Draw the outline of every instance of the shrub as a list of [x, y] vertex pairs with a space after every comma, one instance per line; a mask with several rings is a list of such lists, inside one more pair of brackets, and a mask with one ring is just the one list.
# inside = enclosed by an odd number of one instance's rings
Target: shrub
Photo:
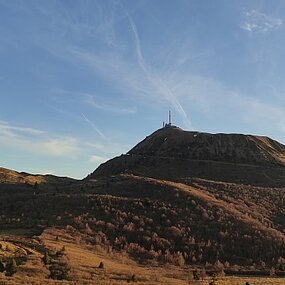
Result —
[[134, 282], [136, 282], [136, 277], [134, 273], [131, 277], [131, 281]]
[[196, 280], [200, 280], [200, 272], [196, 269], [194, 269], [193, 272], [193, 279]]
[[98, 268], [103, 269], [104, 269], [104, 263], [101, 261], [98, 267]]
[[217, 280], [216, 273], [213, 273], [211, 281], [210, 280], [209, 285], [216, 285], [217, 283], [216, 282]]
[[181, 231], [178, 227], [172, 226], [168, 228], [168, 232], [169, 236], [173, 238], [177, 238], [181, 236], [182, 232]]
[[12, 276], [15, 272], [16, 274], [17, 269], [17, 265], [15, 259], [13, 258], [11, 258], [6, 265], [6, 274], [4, 275], [8, 276]]
[[43, 259], [44, 264], [47, 265], [51, 263], [51, 258], [48, 253], [49, 252], [45, 251]]

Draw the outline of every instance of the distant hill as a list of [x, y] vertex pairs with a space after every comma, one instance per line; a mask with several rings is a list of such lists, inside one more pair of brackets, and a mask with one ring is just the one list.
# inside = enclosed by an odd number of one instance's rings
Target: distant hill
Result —
[[66, 177], [59, 177], [52, 175], [36, 175], [30, 174], [23, 172], [19, 172], [12, 170], [0, 167], [0, 186], [3, 185], [7, 184], [12, 185], [18, 185], [18, 186], [22, 184], [29, 185], [34, 185], [35, 183], [40, 184], [60, 184], [58, 185], [70, 183], [75, 181], [74, 179]]

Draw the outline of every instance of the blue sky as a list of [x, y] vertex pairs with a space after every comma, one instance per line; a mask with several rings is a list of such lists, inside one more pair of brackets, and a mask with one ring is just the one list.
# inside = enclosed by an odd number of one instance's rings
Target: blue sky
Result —
[[48, 0], [0, 0], [0, 166], [35, 173], [47, 173], [82, 178], [92, 171], [103, 161], [126, 152], [144, 137], [160, 127], [167, 118], [168, 109], [172, 110], [174, 123], [186, 130], [266, 135], [285, 143], [285, 18], [285, 1], [217, 0], [135, 0]]

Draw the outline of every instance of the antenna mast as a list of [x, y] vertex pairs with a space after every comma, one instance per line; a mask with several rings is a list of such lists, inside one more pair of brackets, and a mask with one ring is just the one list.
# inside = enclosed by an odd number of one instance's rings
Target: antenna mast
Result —
[[171, 111], [169, 109], [169, 126], [171, 126]]

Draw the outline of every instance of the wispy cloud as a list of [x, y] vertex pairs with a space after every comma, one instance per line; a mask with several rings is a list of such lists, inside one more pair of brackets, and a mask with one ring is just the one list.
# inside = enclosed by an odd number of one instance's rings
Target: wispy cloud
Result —
[[[41, 102], [43, 103], [51, 109], [60, 114], [64, 116], [67, 116], [72, 118], [78, 121], [83, 121], [89, 125], [101, 138], [105, 139], [105, 135], [100, 130], [93, 121], [90, 120], [86, 115], [82, 113], [80, 114], [65, 110], [56, 106], [50, 104], [44, 101]], [[90, 100], [89, 104], [91, 104], [92, 103], [91, 98], [89, 98]], [[87, 100], [85, 95], [85, 97], [84, 101]], [[71, 94], [73, 94], [72, 92]]]
[[97, 162], [101, 163], [107, 160], [107, 158], [100, 156], [96, 155], [92, 155], [90, 158], [90, 161], [92, 162], [96, 162], [99, 163]]
[[[92, 166], [91, 170], [95, 169], [100, 164], [108, 159], [125, 152], [130, 149], [131, 146], [117, 143], [99, 140], [96, 143], [90, 142], [81, 138], [56, 135], [43, 131], [29, 127], [20, 126], [3, 121], [0, 121], [0, 147], [10, 153], [23, 152], [32, 161], [36, 158], [43, 157], [56, 158], [54, 159], [62, 158], [62, 164], [60, 160], [55, 168], [61, 169], [58, 174], [62, 175], [67, 172], [63, 170], [63, 165], [66, 165], [66, 159], [71, 159], [74, 161], [80, 161], [84, 168], [84, 163]], [[43, 164], [39, 169], [34, 169], [34, 166], [29, 166], [29, 161], [27, 161], [27, 166], [24, 166], [24, 168], [35, 173], [54, 173], [56, 172], [45, 169]], [[77, 177], [79, 174], [73, 174]], [[82, 173], [84, 176], [86, 173]]]
[[103, 138], [105, 138], [105, 136], [92, 121], [91, 121], [83, 114], [81, 114], [83, 119], [93, 128], [96, 132], [97, 133]]
[[[151, 60], [149, 50], [144, 48], [148, 43], [140, 32], [140, 27], [122, 7], [118, 1], [110, 1], [105, 5], [92, 1], [87, 1], [80, 5], [80, 16], [70, 15], [65, 5], [65, 12], [57, 8], [52, 12], [47, 9], [46, 20], [54, 29], [56, 41], [51, 43], [49, 36], [38, 43], [55, 55], [76, 64], [78, 68], [88, 65], [96, 75], [96, 79], [103, 78], [110, 82], [113, 89], [123, 90], [128, 98], [150, 105], [161, 105], [172, 108], [180, 115], [184, 122], [184, 128], [193, 129], [188, 113], [194, 107], [198, 113], [211, 114], [212, 116], [231, 117], [236, 116], [237, 123], [241, 119], [256, 125], [272, 126], [283, 132], [284, 113], [281, 107], [256, 99], [249, 98], [247, 94], [235, 92], [221, 82], [199, 75], [197, 70], [191, 69], [191, 60], [201, 60], [214, 52], [210, 45], [207, 51], [198, 53], [191, 50], [191, 38], [188, 42], [183, 36], [178, 42], [176, 37], [170, 38], [171, 53], [167, 56], [168, 47], [159, 46], [159, 50], [153, 51]], [[243, 21], [240, 27], [247, 32], [264, 33], [282, 28], [283, 22], [282, 17], [277, 17], [255, 10], [251, 10], [243, 14]], [[109, 112], [117, 112], [132, 114], [136, 109], [126, 107], [118, 101], [113, 103], [90, 91], [91, 94], [81, 93], [83, 101], [95, 108]], [[74, 116], [90, 125], [101, 138], [105, 136], [92, 120], [78, 111]], [[75, 39], [71, 41], [64, 35], [75, 35]], [[63, 114], [67, 112], [56, 107]], [[91, 9], [96, 14], [89, 13]], [[272, 116], [267, 115], [274, 112]]]
[[90, 150], [91, 148], [93, 153], [100, 153], [104, 156], [102, 157], [107, 157], [111, 158], [115, 155], [119, 155], [123, 153], [125, 153], [133, 147], [133, 145], [129, 144], [123, 144], [114, 142], [106, 141], [104, 142], [98, 142], [94, 143], [86, 142], [86, 146], [90, 148]]
[[12, 148], [25, 150], [34, 153], [43, 154], [41, 155], [61, 156], [76, 157], [80, 152], [79, 142], [75, 138], [65, 137], [59, 137], [51, 136], [44, 131], [27, 127], [24, 127], [13, 125], [7, 122], [0, 122], [0, 145]]
[[279, 131], [284, 137], [285, 133], [285, 112], [283, 108], [261, 99], [246, 96], [238, 91], [234, 91], [228, 87], [222, 82], [208, 78], [199, 76], [186, 76], [181, 73], [179, 83], [175, 85], [175, 80], [173, 83], [169, 80], [169, 84], [173, 86], [175, 92], [179, 98], [184, 98], [183, 101], [185, 105], [190, 104], [201, 112], [201, 111], [209, 118], [218, 116], [228, 121], [232, 124], [231, 128], [238, 130], [240, 124], [244, 124], [244, 128], [251, 130], [255, 129], [263, 132], [263, 134]]
[[[149, 101], [154, 101], [158, 104], [163, 103], [180, 114], [183, 119], [185, 127], [192, 130], [192, 126], [189, 118], [178, 98], [173, 92], [167, 81], [164, 78], [162, 73], [146, 64], [145, 60], [142, 54], [139, 36], [134, 24], [130, 19], [130, 23], [134, 37], [136, 48], [137, 62], [135, 63], [132, 58], [127, 58], [115, 51], [108, 52], [94, 53], [83, 50], [73, 48], [68, 50], [70, 54], [78, 59], [82, 62], [90, 66], [94, 71], [102, 76], [107, 77], [117, 88], [122, 89], [132, 96], [145, 96]], [[99, 108], [108, 108], [114, 110], [111, 106], [103, 106], [92, 100], [88, 102]]]
[[90, 105], [96, 108], [107, 112], [111, 112], [125, 114], [134, 114], [136, 113], [136, 109], [134, 108], [126, 108], [119, 105], [104, 103], [98, 102], [95, 97], [95, 96], [88, 94], [82, 94], [85, 95], [85, 102]]
[[57, 156], [69, 156], [73, 157], [78, 155], [81, 151], [79, 144], [77, 139], [73, 138], [52, 138], [45, 141], [39, 142], [38, 145], [48, 153]]
[[[96, 73], [109, 79], [115, 87], [127, 90], [126, 94], [130, 96], [146, 96], [150, 101], [154, 101], [158, 104], [163, 104], [175, 110], [182, 118], [186, 128], [192, 128], [190, 120], [186, 111], [181, 103], [159, 71], [150, 64], [148, 64], [142, 50], [143, 46], [141, 42], [140, 34], [134, 21], [120, 2], [115, 1], [111, 1], [104, 5], [94, 2], [87, 2], [90, 4], [81, 4], [80, 9], [81, 21], [77, 21], [72, 15], [68, 15], [68, 11], [64, 12], [65, 17], [59, 17], [58, 13], [52, 14], [47, 10], [41, 8], [41, 13], [51, 20], [52, 23], [56, 23], [56, 27], [61, 27], [65, 31], [64, 35], [69, 33], [68, 28], [72, 34], [77, 35], [84, 40], [88, 39], [88, 44], [91, 40], [99, 43], [97, 48], [84, 48], [66, 42], [61, 47], [57, 47], [47, 42], [38, 44], [51, 52], [72, 61], [79, 60], [91, 66]], [[135, 108], [124, 107], [106, 102], [100, 102], [94, 97], [87, 100], [89, 104], [96, 108], [112, 112], [131, 114], [136, 112]], [[122, 23], [127, 32], [125, 38], [117, 34], [117, 24]], [[96, 17], [90, 16], [91, 5], [96, 13]]]
[[130, 16], [128, 16], [131, 27], [134, 35], [136, 47], [136, 51], [139, 65], [144, 72], [149, 81], [153, 86], [154, 91], [158, 92], [161, 96], [163, 98], [170, 103], [173, 108], [183, 117], [185, 125], [189, 128], [192, 128], [191, 123], [185, 111], [177, 98], [167, 84], [159, 75], [154, 73], [155, 72], [150, 71], [150, 68], [146, 65], [145, 60], [142, 53], [141, 48], [140, 40], [138, 32], [136, 26], [134, 22]]
[[4, 133], [4, 132], [8, 134], [13, 135], [13, 132], [18, 132], [26, 134], [35, 135], [43, 134], [45, 133], [44, 131], [32, 128], [23, 127], [19, 126], [13, 126], [6, 122], [0, 121], [0, 132]]
[[260, 12], [256, 10], [250, 10], [252, 11], [245, 12], [244, 15], [244, 21], [241, 25], [242, 29], [248, 32], [252, 32], [263, 33], [280, 28], [283, 24], [283, 22], [281, 18], [274, 17]]
[[[68, 100], [73, 103], [78, 102], [90, 105], [95, 108], [106, 112], [110, 112], [124, 114], [133, 114], [137, 112], [136, 108], [132, 106], [125, 105], [116, 101], [116, 102], [111, 101], [107, 96], [102, 96], [106, 94], [97, 94], [96, 92], [92, 93], [78, 91], [74, 91], [59, 89], [57, 88], [52, 91], [57, 95], [55, 98], [56, 102], [58, 99], [58, 95], [63, 96], [64, 103]], [[61, 113], [65, 113], [67, 112], [57, 107], [51, 105], [45, 102], [45, 104]]]
[[[107, 77], [120, 88], [124, 88], [129, 92], [138, 96], [146, 96], [146, 98], [157, 102], [161, 102], [162, 98], [167, 102], [172, 102], [171, 107], [176, 106], [174, 110], [178, 111], [180, 105], [189, 110], [193, 108], [209, 116], [216, 117], [218, 113], [220, 117], [227, 118], [233, 122], [237, 122], [242, 121], [247, 129], [259, 129], [255, 126], [263, 126], [263, 133], [269, 133], [274, 130], [285, 133], [285, 113], [281, 107], [275, 106], [267, 102], [249, 97], [237, 91], [233, 91], [222, 82], [209, 78], [186, 73], [178, 69], [174, 69], [169, 73], [162, 70], [147, 70], [147, 74], [143, 69], [148, 68], [146, 64], [145, 68], [135, 65], [123, 58], [114, 54], [102, 54], [98, 55], [82, 51], [74, 50], [73, 53], [83, 62], [87, 64], [97, 72]], [[184, 119], [183, 110], [180, 110], [180, 114]], [[184, 123], [187, 128], [189, 125], [185, 119]], [[167, 82], [167, 87], [164, 87], [163, 82]], [[231, 126], [236, 130], [238, 126]], [[160, 74], [158, 80], [156, 74]], [[161, 83], [160, 78], [163, 79]]]

